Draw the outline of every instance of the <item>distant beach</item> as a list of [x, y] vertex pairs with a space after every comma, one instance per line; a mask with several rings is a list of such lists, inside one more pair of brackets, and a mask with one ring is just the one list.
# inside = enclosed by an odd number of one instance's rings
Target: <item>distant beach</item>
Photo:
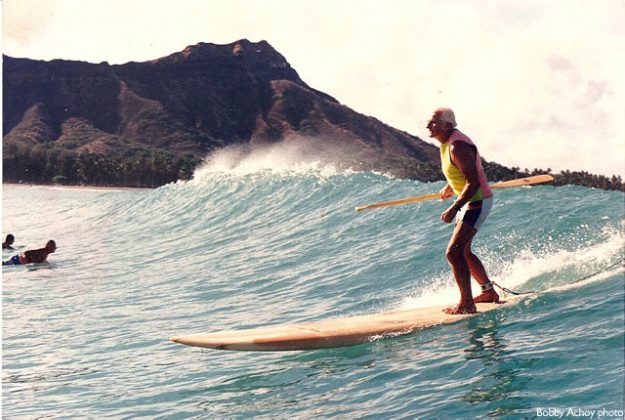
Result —
[[115, 192], [136, 191], [149, 190], [152, 188], [138, 187], [117, 187], [81, 185], [65, 185], [43, 184], [31, 184], [9, 183], [3, 183], [3, 188], [7, 187], [12, 188], [43, 188], [55, 190], [74, 190], [91, 191], [95, 192], [100, 191]]

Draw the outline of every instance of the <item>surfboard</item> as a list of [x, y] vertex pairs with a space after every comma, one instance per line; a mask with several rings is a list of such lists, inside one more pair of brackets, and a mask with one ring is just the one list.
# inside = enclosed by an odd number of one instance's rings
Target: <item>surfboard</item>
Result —
[[309, 350], [350, 346], [373, 341], [377, 339], [406, 334], [430, 327], [458, 322], [467, 318], [507, 306], [519, 300], [519, 296], [510, 296], [500, 303], [477, 303], [477, 314], [461, 315], [448, 315], [443, 312], [444, 306], [438, 306], [332, 319], [299, 324], [277, 325], [257, 328], [181, 335], [170, 338], [172, 342], [191, 346], [222, 350], [255, 351], [280, 351]]
[[30, 263], [23, 266], [29, 271], [36, 271], [42, 269], [49, 269], [54, 268], [54, 265], [48, 261], [44, 261], [43, 263]]

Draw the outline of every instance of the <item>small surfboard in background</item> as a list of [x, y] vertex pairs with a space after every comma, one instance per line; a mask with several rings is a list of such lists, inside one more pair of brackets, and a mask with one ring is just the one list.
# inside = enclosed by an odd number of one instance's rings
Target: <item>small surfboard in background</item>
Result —
[[54, 268], [54, 264], [48, 261], [46, 261], [42, 263], [31, 263], [24, 265], [28, 271], [34, 271], [44, 269], [50, 269]]
[[332, 319], [299, 324], [271, 326], [251, 329], [225, 331], [174, 336], [169, 340], [173, 342], [190, 346], [224, 350], [253, 351], [280, 351], [309, 350], [350, 346], [372, 341], [382, 338], [410, 333], [422, 329], [434, 326], [454, 323], [476, 315], [509, 305], [519, 300], [518, 296], [510, 296], [502, 303], [477, 303], [477, 314], [463, 315], [448, 315], [443, 312], [444, 306], [439, 306]]

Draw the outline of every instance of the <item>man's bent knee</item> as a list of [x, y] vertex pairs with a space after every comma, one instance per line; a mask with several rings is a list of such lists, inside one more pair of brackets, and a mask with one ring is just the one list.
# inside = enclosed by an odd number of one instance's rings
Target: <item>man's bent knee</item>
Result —
[[447, 248], [446, 253], [447, 254], [445, 254], [448, 261], [453, 264], [455, 262], [461, 259], [464, 259], [464, 252], [461, 246], [457, 245], [452, 245]]
[[464, 250], [463, 255], [465, 259], [474, 259], [478, 257], [471, 251], [470, 246], [467, 246]]

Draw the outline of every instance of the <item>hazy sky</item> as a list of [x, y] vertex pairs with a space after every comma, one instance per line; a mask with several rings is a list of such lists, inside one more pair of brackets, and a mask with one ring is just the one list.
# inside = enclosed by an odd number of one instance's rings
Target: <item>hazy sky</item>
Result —
[[243, 38], [256, 42], [265, 39], [284, 56], [307, 84], [329, 94], [348, 107], [427, 140], [425, 124], [435, 107], [443, 105], [454, 108], [460, 129], [474, 139], [486, 159], [521, 168], [541, 168], [585, 170], [602, 175], [625, 175], [625, 0], [526, 0], [522, 1], [454, 0], [205, 0], [3, 0], [3, 53], [11, 56], [48, 60], [57, 58], [116, 64], [160, 58], [200, 42], [227, 44]]

